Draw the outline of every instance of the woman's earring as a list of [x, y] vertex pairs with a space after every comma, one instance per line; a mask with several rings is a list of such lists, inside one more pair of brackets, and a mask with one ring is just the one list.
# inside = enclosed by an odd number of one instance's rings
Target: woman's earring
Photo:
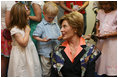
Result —
[[77, 31], [74, 32], [77, 33]]

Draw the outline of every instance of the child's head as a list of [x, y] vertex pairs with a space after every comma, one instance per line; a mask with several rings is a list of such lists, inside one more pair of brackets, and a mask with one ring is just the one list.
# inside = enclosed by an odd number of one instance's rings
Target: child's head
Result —
[[117, 1], [99, 1], [99, 6], [101, 10], [102, 8], [105, 12], [106, 13], [113, 11], [113, 10], [117, 9]]
[[10, 26], [9, 27], [11, 28], [15, 26], [16, 26], [21, 29], [26, 27], [27, 23], [28, 25], [28, 19], [27, 21], [28, 17], [27, 13], [28, 15], [27, 10], [29, 10], [26, 5], [20, 3], [16, 3], [18, 4], [15, 4], [12, 8], [10, 12]]
[[47, 2], [44, 4], [43, 11], [44, 17], [46, 21], [51, 23], [53, 21], [55, 17], [58, 13], [58, 9], [57, 5], [53, 2], [49, 2], [51, 1]]

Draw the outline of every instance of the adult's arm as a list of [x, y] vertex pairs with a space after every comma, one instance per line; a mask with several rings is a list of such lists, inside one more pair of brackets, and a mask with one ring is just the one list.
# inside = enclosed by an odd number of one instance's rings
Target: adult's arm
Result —
[[7, 1], [7, 3], [6, 1], [4, 5], [6, 5], [6, 7], [5, 18], [5, 22], [7, 28], [8, 27], [10, 22], [10, 11], [13, 6], [15, 3], [15, 1]]
[[64, 3], [64, 1], [61, 1], [60, 4], [61, 7], [65, 10], [69, 12], [72, 12], [74, 10], [67, 7], [66, 6]]
[[35, 21], [40, 22], [42, 18], [41, 15], [41, 8], [39, 4], [33, 3], [32, 5], [35, 15], [36, 16], [29, 16], [30, 19]]
[[5, 19], [6, 27], [8, 27], [10, 22], [10, 11], [6, 11], [5, 15]]
[[84, 10], [89, 4], [89, 1], [84, 1], [84, 3], [81, 7], [80, 10]]

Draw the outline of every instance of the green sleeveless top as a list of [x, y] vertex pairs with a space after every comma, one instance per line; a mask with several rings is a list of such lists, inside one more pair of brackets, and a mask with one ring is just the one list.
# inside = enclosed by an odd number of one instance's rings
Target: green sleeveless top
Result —
[[[36, 28], [38, 23], [41, 23], [36, 21], [30, 20], [30, 27], [31, 29], [30, 34], [31, 38], [35, 45], [36, 47], [37, 40], [36, 40], [32, 37], [33, 33], [34, 32]], [[30, 7], [30, 16], [35, 16], [35, 15], [32, 5]], [[44, 18], [43, 13], [40, 14], [42, 14], [42, 18]]]

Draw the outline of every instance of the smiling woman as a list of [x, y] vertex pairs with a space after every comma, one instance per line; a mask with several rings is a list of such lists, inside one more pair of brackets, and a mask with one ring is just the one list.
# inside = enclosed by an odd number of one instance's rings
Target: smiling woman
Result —
[[[74, 30], [73, 31], [76, 35], [77, 36], [81, 37], [81, 36], [83, 32], [83, 18], [82, 14], [81, 14], [77, 12], [73, 12], [69, 14], [67, 14], [61, 18], [59, 22], [61, 25], [62, 26], [61, 30], [62, 34], [64, 31], [62, 30], [68, 27], [72, 28], [69, 30]], [[74, 15], [73, 16], [73, 14], [74, 14]], [[68, 18], [67, 19], [67, 17], [68, 17]], [[71, 32], [72, 31], [70, 31], [70, 32]]]
[[72, 27], [68, 24], [67, 20], [64, 20], [62, 24], [62, 26], [61, 30], [63, 39], [68, 39], [72, 38], [72, 37], [74, 34], [74, 29], [72, 29]]
[[95, 48], [95, 46], [94, 45], [90, 46], [88, 46], [85, 42], [84, 38], [81, 37], [83, 32], [83, 17], [81, 13], [77, 12], [72, 12], [70, 13], [65, 15], [61, 18], [59, 22], [62, 27], [61, 28], [62, 35], [62, 39], [65, 40], [61, 45], [55, 47], [55, 50], [52, 51], [51, 56], [51, 61], [52, 67], [51, 72], [51, 76], [57, 76], [70, 77], [68, 76], [73, 77], [89, 76], [88, 77], [94, 76], [95, 66], [95, 62], [96, 60], [100, 55], [101, 54], [99, 50]]

